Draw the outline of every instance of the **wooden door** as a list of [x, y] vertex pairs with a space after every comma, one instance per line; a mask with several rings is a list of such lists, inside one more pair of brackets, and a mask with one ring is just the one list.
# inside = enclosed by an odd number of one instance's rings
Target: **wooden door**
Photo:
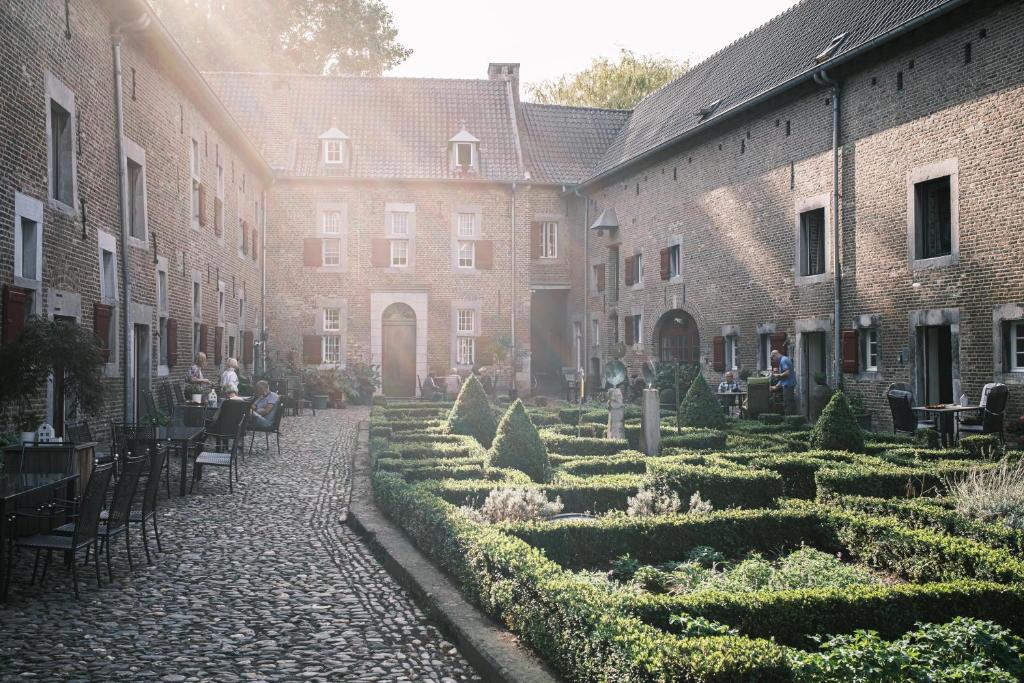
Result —
[[415, 313], [406, 304], [394, 304], [384, 311], [382, 325], [382, 388], [385, 396], [406, 397], [415, 397], [416, 385], [416, 322]]

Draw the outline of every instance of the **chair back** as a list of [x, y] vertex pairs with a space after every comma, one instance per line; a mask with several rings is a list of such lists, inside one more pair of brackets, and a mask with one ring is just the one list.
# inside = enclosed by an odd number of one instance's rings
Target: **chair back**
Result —
[[162, 474], [164, 462], [166, 455], [166, 449], [158, 447], [151, 450], [149, 471], [143, 495], [142, 508], [143, 519], [156, 511], [160, 482]]
[[184, 396], [182, 387], [180, 382], [175, 381], [171, 383], [172, 389], [174, 393], [174, 399], [177, 404], [181, 404], [185, 402], [185, 398]]
[[285, 399], [281, 396], [272, 411], [271, 428], [272, 431], [278, 431], [280, 427], [281, 421], [285, 411]]
[[162, 409], [168, 417], [173, 417], [175, 413], [175, 404], [172, 389], [170, 383], [164, 382], [159, 386], [160, 397], [160, 401]]
[[887, 392], [887, 396], [891, 412], [894, 429], [898, 431], [913, 433], [917, 431], [918, 420], [912, 409], [912, 394], [908, 391], [892, 389]]
[[64, 436], [65, 440], [76, 444], [93, 442], [91, 430], [87, 421], [80, 421], [82, 422], [69, 423], [64, 426]]
[[37, 445], [23, 442], [20, 453], [15, 474], [22, 486], [31, 487], [44, 483], [56, 475], [63, 477], [72, 475], [74, 466], [74, 457], [75, 453], [74, 444], [69, 443], [48, 445]]
[[136, 457], [130, 457], [124, 462], [121, 474], [116, 484], [106, 523], [108, 531], [113, 532], [128, 524], [131, 509], [137, 487], [144, 465], [149, 462], [149, 458], [143, 455]]
[[107, 490], [115, 467], [111, 461], [94, 467], [85, 488], [78, 511], [79, 516], [74, 528], [72, 544], [76, 548], [96, 538], [100, 517], [104, 504]]
[[984, 407], [986, 413], [992, 413], [1000, 415], [1005, 412], [1008, 399], [1008, 387], [1004, 384], [996, 384], [990, 388]]
[[245, 418], [248, 414], [251, 403], [245, 400], [230, 399], [223, 401], [216, 414], [213, 421], [206, 430], [207, 435], [218, 436], [226, 438], [232, 437], [239, 422], [244, 426]]
[[138, 422], [142, 422], [157, 417], [158, 411], [153, 394], [151, 390], [146, 389], [140, 392], [141, 399], [140, 404], [137, 408], [136, 413]]

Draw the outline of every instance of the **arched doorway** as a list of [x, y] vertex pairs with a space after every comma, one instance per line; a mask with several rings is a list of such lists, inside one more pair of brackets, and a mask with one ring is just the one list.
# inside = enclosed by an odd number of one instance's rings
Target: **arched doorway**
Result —
[[700, 359], [700, 347], [699, 334], [696, 322], [689, 313], [680, 309], [676, 309], [667, 312], [659, 320], [656, 327], [659, 361], [666, 362], [698, 363]]
[[394, 303], [387, 307], [382, 314], [382, 389], [385, 396], [406, 397], [415, 397], [416, 383], [416, 315], [412, 308], [404, 303]]

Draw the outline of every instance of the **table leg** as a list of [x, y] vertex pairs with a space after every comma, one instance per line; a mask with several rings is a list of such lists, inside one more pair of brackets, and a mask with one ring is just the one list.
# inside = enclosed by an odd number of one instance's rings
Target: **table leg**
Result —
[[180, 464], [180, 472], [179, 493], [182, 497], [186, 495], [186, 482], [187, 464], [188, 442], [179, 442], [178, 445], [181, 457]]

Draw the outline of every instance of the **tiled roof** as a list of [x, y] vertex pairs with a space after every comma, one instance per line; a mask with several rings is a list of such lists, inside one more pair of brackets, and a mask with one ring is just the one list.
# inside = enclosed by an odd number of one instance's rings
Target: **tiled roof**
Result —
[[629, 111], [523, 103], [522, 114], [524, 164], [536, 182], [577, 183], [587, 178], [629, 116]]
[[[281, 175], [307, 177], [340, 175], [363, 178], [434, 179], [461, 177], [449, 167], [448, 142], [464, 122], [467, 131], [479, 139], [480, 172], [473, 176], [484, 180], [509, 181], [522, 178], [510, 100], [506, 81], [371, 77], [337, 77], [213, 72], [204, 74], [215, 91], [261, 149], [271, 166]], [[351, 162], [343, 168], [327, 167], [322, 163], [319, 136], [334, 126], [350, 137]]]
[[696, 65], [686, 74], [650, 95], [640, 102], [592, 172], [596, 176], [609, 171], [695, 129], [704, 122], [695, 113], [718, 100], [722, 101], [705, 121], [713, 122], [731, 109], [815, 68], [814, 57], [827, 48], [835, 36], [846, 32], [846, 38], [832, 59], [840, 58], [845, 54], [952, 0], [803, 0], [795, 6]]

